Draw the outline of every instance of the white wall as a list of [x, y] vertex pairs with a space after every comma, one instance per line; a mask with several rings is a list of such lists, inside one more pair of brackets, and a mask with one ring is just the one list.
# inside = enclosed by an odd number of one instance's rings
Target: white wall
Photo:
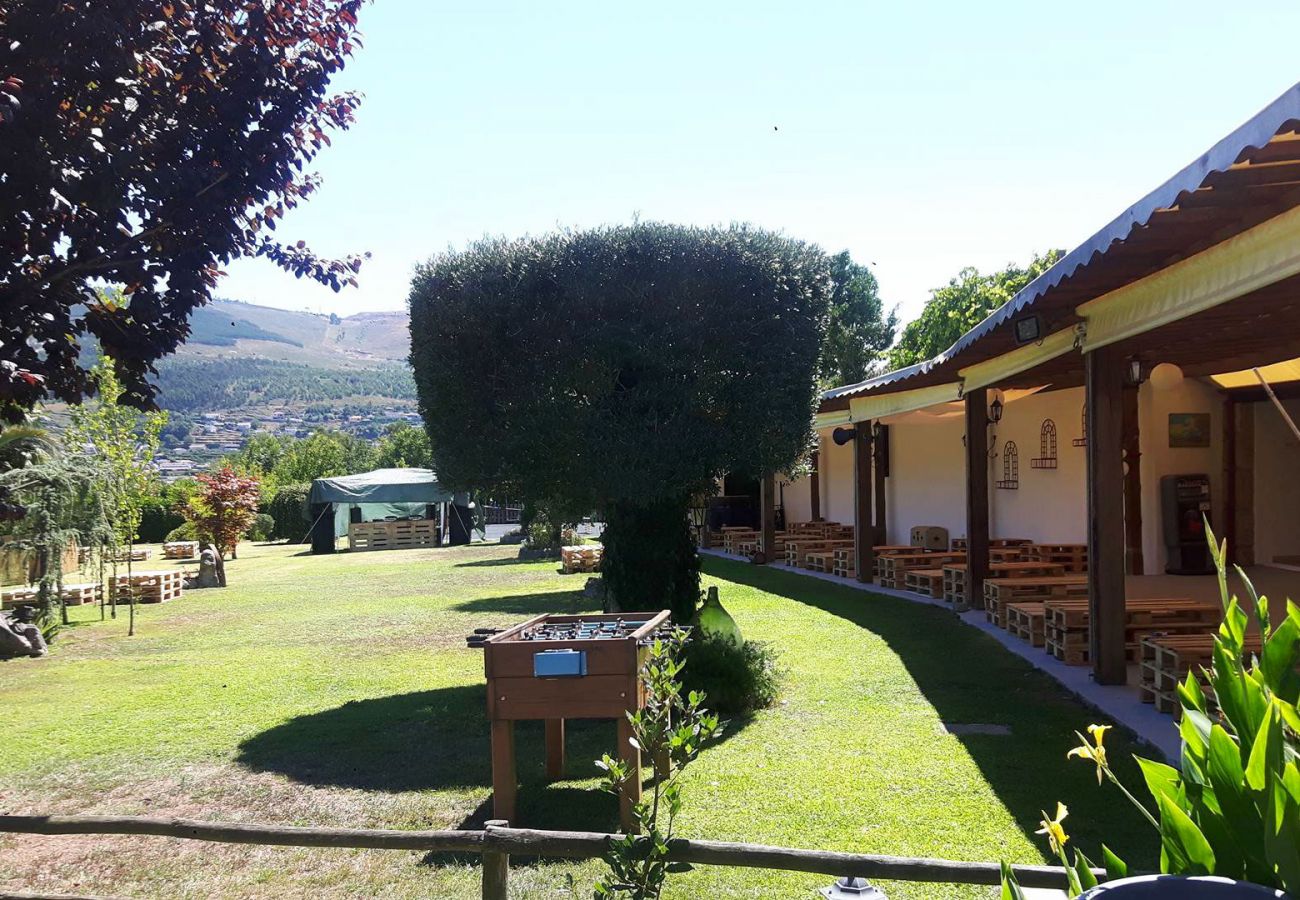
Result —
[[841, 446], [835, 445], [831, 438], [832, 428], [821, 432], [823, 439], [821, 443], [822, 475], [820, 486], [822, 497], [822, 516], [828, 521], [850, 524], [854, 523], [854, 464], [852, 443]]
[[[1209, 476], [1211, 484], [1211, 522], [1217, 533], [1222, 534], [1226, 529], [1225, 508], [1226, 486], [1223, 482], [1223, 397], [1217, 388], [1195, 379], [1185, 378], [1177, 387], [1157, 390], [1148, 380], [1139, 390], [1139, 428], [1140, 432], [1143, 554], [1146, 575], [1165, 572], [1166, 556], [1162, 532], [1162, 517], [1160, 503], [1160, 478], [1167, 475], [1203, 474]], [[1168, 427], [1169, 413], [1205, 412], [1211, 415], [1211, 446], [1207, 448], [1169, 448]]]
[[[1082, 435], [1083, 389], [1077, 388], [1035, 394], [1006, 405], [1001, 423], [995, 429], [997, 441], [990, 477], [991, 511], [990, 534], [1000, 538], [1026, 538], [1036, 541], [1056, 543], [1087, 543], [1086, 470], [1086, 449], [1071, 443]], [[1057, 469], [1033, 468], [1031, 460], [1040, 457], [1041, 431], [1044, 420], [1051, 418], [1057, 433]], [[1019, 458], [1019, 488], [1014, 490], [997, 489], [996, 484], [1003, 476], [1002, 454], [1007, 440], [1016, 442]]]
[[812, 517], [811, 512], [811, 480], [807, 477], [791, 481], [787, 476], [779, 476], [777, 481], [778, 489], [778, 498], [783, 504], [786, 523], [810, 521]]
[[[1253, 404], [1255, 435], [1255, 459], [1254, 484], [1256, 561], [1267, 564], [1277, 555], [1300, 555], [1300, 476], [1300, 445], [1270, 401]], [[1300, 421], [1300, 400], [1284, 401], [1284, 406], [1295, 421]]]
[[890, 426], [890, 470], [885, 483], [888, 543], [907, 544], [911, 528], [919, 525], [947, 527], [951, 538], [965, 534], [965, 475], [962, 436], [964, 425], [963, 418], [959, 416], [920, 423], [900, 422]]

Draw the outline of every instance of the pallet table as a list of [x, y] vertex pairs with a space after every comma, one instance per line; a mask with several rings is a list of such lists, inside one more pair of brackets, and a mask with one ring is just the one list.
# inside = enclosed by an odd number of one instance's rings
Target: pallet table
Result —
[[115, 562], [135, 562], [146, 561], [151, 558], [152, 550], [148, 548], [143, 548], [131, 547], [129, 550], [123, 551], [113, 558]]
[[851, 578], [856, 578], [856, 552], [853, 546], [837, 547], [832, 550], [833, 557], [832, 574], [840, 577]]
[[941, 567], [950, 563], [959, 563], [965, 559], [965, 553], [931, 551], [927, 552], [899, 553], [884, 555], [876, 558], [877, 581], [882, 587], [905, 588], [905, 573], [912, 569], [917, 569]]
[[[1190, 672], [1195, 672], [1209, 701], [1213, 697], [1201, 670], [1210, 666], [1213, 656], [1214, 634], [1207, 632], [1196, 634], [1152, 634], [1143, 636], [1140, 642], [1140, 667], [1139, 696], [1142, 702], [1155, 704], [1157, 711], [1173, 715], [1177, 721], [1181, 716], [1181, 707], [1176, 688]], [[1249, 652], [1259, 653], [1261, 644], [1258, 634], [1248, 634], [1244, 642], [1245, 649]]]
[[561, 558], [561, 570], [563, 574], [582, 573], [594, 572], [599, 570], [603, 556], [603, 545], [599, 544], [564, 546], [560, 548]]
[[536, 718], [546, 722], [547, 777], [554, 780], [564, 777], [564, 720], [570, 718], [616, 719], [619, 753], [631, 771], [620, 801], [621, 824], [629, 833], [634, 826], [630, 810], [641, 794], [640, 752], [628, 742], [632, 734], [627, 714], [645, 706], [645, 691], [639, 675], [657, 631], [668, 625], [669, 612], [576, 616], [545, 614], [495, 634], [483, 641], [488, 711], [491, 727], [494, 817], [516, 823], [517, 785], [514, 722]]
[[1048, 562], [1057, 562], [1064, 565], [1068, 573], [1086, 573], [1088, 560], [1088, 548], [1086, 544], [1059, 544], [1035, 543], [1023, 547], [1024, 559]]
[[1074, 596], [1087, 597], [1087, 576], [1071, 575], [1041, 577], [999, 578], [986, 579], [984, 589], [984, 601], [987, 621], [1006, 629], [1005, 605], [1012, 602], [1033, 602]]
[[179, 570], [165, 570], [161, 571], [135, 572], [128, 574], [121, 574], [111, 577], [109, 584], [109, 596], [115, 604], [129, 603], [133, 598], [136, 603], [160, 603], [180, 598], [183, 593], [183, 572]]
[[[99, 602], [102, 596], [102, 585], [96, 581], [86, 583], [65, 583], [60, 592], [55, 593], [54, 599], [64, 605], [73, 606]], [[35, 604], [39, 601], [39, 589], [34, 586], [20, 586], [0, 589], [0, 609], [12, 609], [20, 606]]]
[[[988, 542], [990, 549], [999, 548], [1009, 548], [1020, 547], [1031, 543], [1030, 539], [1022, 538], [990, 538]], [[963, 550], [967, 549], [967, 539], [963, 537], [952, 539], [951, 543], [953, 551]]]
[[[1009, 561], [990, 561], [987, 575], [991, 578], [1021, 577], [1050, 577], [1064, 574], [1064, 567], [1060, 564], [1013, 560]], [[954, 604], [965, 597], [966, 567], [964, 562], [943, 565], [944, 575], [943, 599]]]
[[817, 552], [829, 552], [841, 547], [851, 547], [853, 543], [852, 539], [793, 538], [792, 538], [786, 541], [784, 551], [786, 564], [793, 567], [807, 567], [807, 554]]
[[818, 550], [809, 552], [805, 554], [805, 566], [808, 570], [817, 572], [830, 573], [833, 571], [834, 558], [834, 550]]
[[[1126, 653], [1131, 660], [1139, 659], [1141, 638], [1153, 633], [1209, 633], [1214, 631], [1222, 617], [1222, 607], [1218, 601], [1197, 601], [1186, 598], [1136, 598], [1125, 601], [1125, 637]], [[1086, 597], [1046, 601], [1046, 648], [1053, 656], [1069, 665], [1086, 665], [1090, 662], [1089, 641], [1090, 608]]]
[[751, 528], [725, 526], [722, 535], [724, 551], [729, 554], [740, 555], [739, 543], [749, 541], [757, 541], [759, 536], [757, 531]]
[[199, 556], [199, 541], [176, 541], [163, 543], [162, 547], [164, 559], [190, 560]]

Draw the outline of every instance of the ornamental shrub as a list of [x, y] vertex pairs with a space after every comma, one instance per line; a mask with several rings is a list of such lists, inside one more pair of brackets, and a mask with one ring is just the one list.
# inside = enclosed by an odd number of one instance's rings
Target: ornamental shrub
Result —
[[778, 664], [777, 653], [769, 644], [752, 640], [738, 643], [726, 638], [699, 634], [698, 629], [684, 648], [685, 667], [682, 673], [682, 683], [686, 691], [698, 691], [708, 696], [710, 706], [722, 715], [741, 715], [772, 706], [779, 695], [784, 673]]
[[272, 526], [269, 533], [269, 539], [300, 543], [306, 539], [310, 523], [307, 502], [311, 485], [304, 483], [291, 483], [279, 486], [265, 511], [272, 518]]

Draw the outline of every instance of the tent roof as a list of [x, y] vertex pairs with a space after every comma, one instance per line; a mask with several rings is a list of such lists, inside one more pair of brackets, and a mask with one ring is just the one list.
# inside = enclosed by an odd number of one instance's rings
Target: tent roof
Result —
[[393, 468], [331, 478], [322, 478], [313, 480], [309, 503], [437, 503], [451, 501], [454, 495], [440, 484], [432, 470], [417, 468]]

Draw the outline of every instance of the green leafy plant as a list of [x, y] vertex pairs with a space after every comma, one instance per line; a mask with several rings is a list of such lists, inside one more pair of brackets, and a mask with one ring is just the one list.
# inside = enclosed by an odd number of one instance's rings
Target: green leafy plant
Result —
[[[1211, 667], [1190, 674], [1177, 689], [1183, 716], [1178, 727], [1182, 741], [1181, 770], [1151, 760], [1137, 759], [1156, 810], [1134, 796], [1114, 773], [1105, 754], [1104, 735], [1109, 726], [1093, 725], [1069, 755], [1095, 763], [1099, 784], [1107, 780], [1120, 789], [1161, 835], [1160, 871], [1180, 875], [1213, 875], [1248, 881], [1294, 893], [1300, 891], [1300, 724], [1296, 703], [1300, 696], [1300, 609], [1288, 599], [1284, 619], [1274, 627], [1266, 597], [1259, 596], [1243, 569], [1235, 567], [1247, 591], [1247, 605], [1228, 592], [1226, 543], [1219, 544], [1206, 522], [1206, 534], [1217, 571], [1224, 616], [1215, 638]], [[1064, 858], [1063, 805], [1056, 819], [1043, 822], [1053, 851], [1077, 873], [1088, 861], [1078, 852], [1073, 865]], [[1103, 847], [1107, 872], [1124, 870], [1119, 858]], [[1004, 868], [1003, 897], [1021, 896]], [[1259, 636], [1258, 652], [1247, 634], [1252, 615]], [[1081, 875], [1070, 879], [1076, 894], [1089, 885]]]
[[751, 640], [738, 643], [730, 639], [697, 633], [684, 649], [685, 668], [681, 677], [686, 692], [697, 691], [706, 695], [712, 708], [723, 715], [740, 715], [772, 706], [779, 694], [783, 677], [775, 650], [767, 643]]
[[[687, 638], [686, 629], [676, 629], [653, 643], [640, 675], [647, 695], [644, 708], [628, 715], [632, 731], [631, 744], [653, 763], [653, 788], [631, 808], [638, 834], [626, 834], [612, 839], [604, 859], [611, 871], [595, 883], [595, 897], [634, 900], [658, 900], [668, 874], [689, 870], [689, 864], [667, 862], [669, 847], [683, 803], [680, 777], [685, 767], [695, 759], [704, 745], [724, 728], [716, 715], [703, 709], [704, 696], [698, 692], [683, 693], [679, 678], [684, 666], [683, 651]], [[633, 776], [625, 761], [606, 754], [596, 764], [604, 772], [604, 790], [619, 796]]]

